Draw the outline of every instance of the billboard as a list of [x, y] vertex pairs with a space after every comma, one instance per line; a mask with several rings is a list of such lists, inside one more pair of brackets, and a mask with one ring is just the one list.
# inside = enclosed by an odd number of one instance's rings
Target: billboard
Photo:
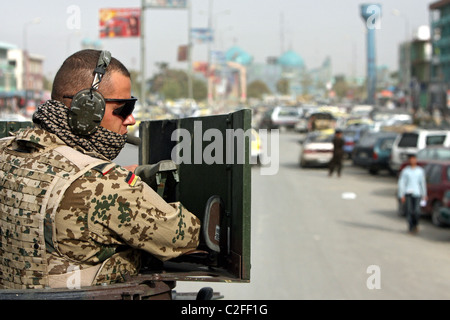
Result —
[[148, 8], [178, 8], [183, 9], [187, 8], [187, 0], [146, 0], [145, 3], [145, 7]]
[[191, 36], [193, 40], [199, 44], [213, 42], [213, 33], [212, 29], [206, 28], [191, 28]]
[[140, 24], [141, 8], [115, 8], [113, 9], [100, 9], [99, 13], [100, 33], [100, 38], [132, 37], [140, 37]]

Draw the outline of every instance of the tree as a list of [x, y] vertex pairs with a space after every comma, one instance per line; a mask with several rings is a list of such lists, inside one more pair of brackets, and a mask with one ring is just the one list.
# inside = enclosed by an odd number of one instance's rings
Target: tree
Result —
[[277, 90], [280, 94], [285, 95], [289, 94], [290, 89], [289, 86], [289, 81], [286, 79], [280, 79], [277, 83], [276, 88], [277, 86]]
[[336, 95], [339, 99], [346, 97], [349, 87], [346, 80], [344, 75], [339, 75], [335, 77], [335, 82], [333, 86], [333, 90], [335, 91]]
[[247, 90], [247, 94], [249, 98], [254, 98], [261, 99], [264, 94], [270, 94], [271, 92], [270, 90], [264, 82], [260, 80], [256, 80], [248, 84]]
[[[163, 97], [161, 98], [174, 100], [176, 99], [185, 98], [189, 97], [188, 90], [188, 76], [185, 70], [170, 69], [168, 63], [156, 63], [160, 70], [154, 75], [150, 81], [151, 84], [150, 89], [150, 93], [158, 94]], [[207, 90], [206, 83], [200, 79], [194, 78], [193, 81], [193, 98], [198, 101], [203, 100], [207, 98]]]

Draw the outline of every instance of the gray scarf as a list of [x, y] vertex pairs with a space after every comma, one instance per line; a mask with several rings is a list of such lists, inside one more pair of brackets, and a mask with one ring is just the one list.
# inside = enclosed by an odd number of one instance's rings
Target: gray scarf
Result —
[[96, 132], [89, 136], [76, 135], [71, 130], [68, 123], [68, 113], [69, 109], [61, 102], [54, 100], [49, 100], [38, 107], [37, 111], [33, 114], [33, 122], [49, 132], [55, 134], [69, 146], [72, 147], [78, 146], [88, 152], [93, 152], [104, 156], [106, 159], [111, 160], [115, 159], [123, 148], [126, 142], [127, 135], [122, 135], [111, 131], [100, 126]]

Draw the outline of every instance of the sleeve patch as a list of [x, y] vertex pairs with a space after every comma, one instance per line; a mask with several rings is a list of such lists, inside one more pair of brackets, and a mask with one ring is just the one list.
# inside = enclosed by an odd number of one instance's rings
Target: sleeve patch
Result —
[[125, 180], [129, 185], [133, 187], [135, 184], [138, 178], [138, 176], [136, 176], [133, 172], [129, 172]]

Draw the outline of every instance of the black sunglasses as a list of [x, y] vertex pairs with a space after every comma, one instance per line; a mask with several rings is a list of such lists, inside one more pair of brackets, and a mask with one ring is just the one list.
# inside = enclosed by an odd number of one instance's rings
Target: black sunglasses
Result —
[[[132, 96], [131, 98], [127, 99], [104, 99], [105, 103], [109, 102], [118, 103], [123, 103], [123, 105], [122, 105], [114, 110], [113, 109], [113, 114], [121, 117], [124, 119], [131, 115], [134, 110], [135, 104], [138, 99]], [[73, 99], [74, 96], [63, 96], [63, 98]]]

